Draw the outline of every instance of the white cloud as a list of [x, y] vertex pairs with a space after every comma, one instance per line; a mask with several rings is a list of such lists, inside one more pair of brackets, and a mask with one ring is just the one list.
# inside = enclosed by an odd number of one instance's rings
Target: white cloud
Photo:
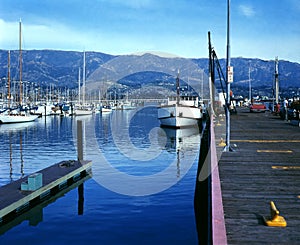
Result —
[[255, 15], [255, 12], [252, 6], [246, 5], [239, 5], [239, 10], [241, 14], [247, 17], [251, 17]]

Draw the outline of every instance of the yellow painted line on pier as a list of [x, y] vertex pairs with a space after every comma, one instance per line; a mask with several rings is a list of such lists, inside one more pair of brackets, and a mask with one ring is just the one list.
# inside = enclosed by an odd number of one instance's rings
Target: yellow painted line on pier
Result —
[[249, 140], [245, 139], [241, 140], [237, 139], [235, 140], [231, 140], [231, 142], [239, 142], [254, 143], [300, 143], [300, 140]]
[[300, 166], [272, 166], [272, 169], [289, 170], [300, 170]]
[[293, 153], [293, 151], [291, 150], [257, 150], [258, 153]]

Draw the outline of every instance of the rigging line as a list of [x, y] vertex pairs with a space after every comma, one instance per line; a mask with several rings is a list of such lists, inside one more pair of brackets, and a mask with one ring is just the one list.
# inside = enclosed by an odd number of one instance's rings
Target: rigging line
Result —
[[[222, 81], [225, 81], [225, 77], [221, 68], [221, 66], [219, 60], [215, 51], [213, 49], [213, 54], [216, 59], [217, 67], [220, 80], [221, 83], [222, 79], [224, 80]], [[221, 72], [222, 78], [220, 75]], [[223, 91], [224, 93], [224, 90]]]
[[[223, 85], [221, 76], [219, 67], [217, 67], [218, 77], [219, 75], [220, 84], [222, 89], [222, 93], [225, 94], [224, 86]], [[225, 95], [224, 96], [225, 98]]]
[[[225, 78], [223, 72], [221, 68], [221, 66], [219, 62], [219, 60], [215, 51], [214, 49], [213, 51], [213, 55], [215, 59], [213, 60], [216, 60], [217, 66], [217, 70], [219, 78], [222, 91], [224, 98], [225, 102], [226, 100], [224, 87], [222, 81], [225, 81]], [[229, 105], [226, 104], [228, 103], [225, 103], [228, 109]]]

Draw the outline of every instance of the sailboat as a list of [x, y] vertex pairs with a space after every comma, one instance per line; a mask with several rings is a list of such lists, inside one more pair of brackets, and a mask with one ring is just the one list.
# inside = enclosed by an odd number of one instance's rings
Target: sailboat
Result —
[[19, 123], [30, 122], [35, 120], [39, 117], [36, 115], [31, 115], [25, 112], [21, 112], [22, 102], [22, 58], [21, 37], [21, 21], [20, 19], [19, 26], [19, 57], [20, 67], [19, 74], [20, 80], [19, 84], [20, 88], [19, 87], [20, 92], [19, 107], [20, 107], [18, 112], [17, 113], [13, 113], [12, 114], [10, 106], [11, 108], [10, 101], [11, 103], [10, 83], [10, 51], [8, 51], [8, 110], [0, 114], [0, 124], [17, 123]]
[[190, 95], [186, 96], [180, 96], [179, 71], [177, 76], [176, 81], [177, 96], [173, 97], [169, 97], [167, 104], [162, 106], [158, 108], [158, 118], [162, 127], [181, 128], [194, 126], [198, 124], [201, 120], [203, 116], [201, 106], [199, 106], [199, 101], [198, 96], [194, 96]]
[[82, 88], [83, 88], [82, 98], [82, 102], [81, 104], [80, 82], [80, 69], [79, 72], [78, 80], [79, 92], [79, 104], [75, 109], [75, 113], [74, 111], [75, 116], [91, 115], [93, 113], [93, 109], [91, 106], [85, 105], [85, 70], [85, 51], [83, 54], [83, 84]]

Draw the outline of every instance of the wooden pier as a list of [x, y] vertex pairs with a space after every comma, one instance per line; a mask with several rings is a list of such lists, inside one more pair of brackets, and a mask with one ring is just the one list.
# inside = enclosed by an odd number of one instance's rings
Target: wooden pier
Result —
[[42, 186], [36, 190], [32, 191], [27, 191], [21, 190], [21, 185], [28, 180], [28, 176], [20, 179], [4, 186], [0, 187], [0, 225], [7, 223], [20, 214], [42, 202], [43, 200], [51, 198], [61, 191], [70, 186], [74, 183], [84, 178], [91, 171], [92, 161], [80, 161], [70, 160], [68, 161], [63, 161], [37, 172], [37, 173], [42, 175]]
[[[231, 145], [234, 150], [233, 152], [223, 152], [218, 164], [224, 213], [227, 242], [229, 244], [300, 244], [300, 198], [300, 128], [292, 125], [269, 112], [263, 113], [250, 113], [249, 109], [243, 108], [238, 110], [237, 115], [231, 115]], [[274, 202], [280, 213], [285, 219], [287, 223], [287, 227], [270, 227], [265, 225], [264, 218], [270, 215], [270, 201]], [[222, 147], [217, 147], [217, 151], [221, 152]], [[219, 140], [216, 134], [216, 141], [217, 145]]]

